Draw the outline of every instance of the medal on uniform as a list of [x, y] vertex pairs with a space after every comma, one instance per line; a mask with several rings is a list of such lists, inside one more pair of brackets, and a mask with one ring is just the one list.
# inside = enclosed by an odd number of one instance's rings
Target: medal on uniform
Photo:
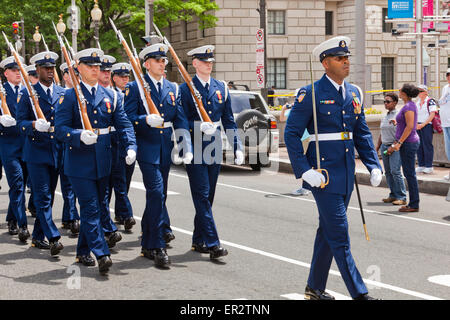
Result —
[[222, 103], [222, 96], [220, 91], [218, 90], [217, 89], [216, 93], [219, 100], [219, 103]]
[[335, 100], [321, 100], [320, 103], [323, 104], [335, 104]]
[[108, 98], [105, 98], [104, 100], [107, 108], [107, 112], [110, 113], [111, 113], [111, 104]]
[[17, 103], [19, 103], [21, 98], [21, 94], [18, 94], [17, 99]]
[[361, 112], [361, 104], [357, 96], [356, 97], [356, 93], [352, 92], [353, 99], [352, 103], [354, 107], [354, 113], [356, 114], [360, 114]]
[[175, 106], [175, 97], [173, 92], [169, 92], [169, 94], [171, 98], [173, 106]]

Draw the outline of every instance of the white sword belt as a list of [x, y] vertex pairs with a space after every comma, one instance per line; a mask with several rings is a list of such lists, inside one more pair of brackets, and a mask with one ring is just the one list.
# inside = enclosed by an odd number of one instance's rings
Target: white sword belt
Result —
[[[318, 134], [318, 141], [327, 141], [350, 140], [354, 137], [352, 132], [339, 132], [337, 133], [326, 133]], [[314, 134], [310, 135], [310, 142], [315, 141], [316, 141], [316, 137]]]

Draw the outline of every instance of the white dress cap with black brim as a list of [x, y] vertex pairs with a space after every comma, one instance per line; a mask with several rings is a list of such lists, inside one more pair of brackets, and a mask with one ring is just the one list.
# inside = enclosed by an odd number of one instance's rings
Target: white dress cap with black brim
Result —
[[57, 53], [49, 51], [44, 51], [46, 52], [41, 52], [33, 56], [30, 60], [30, 64], [35, 64], [36, 66], [47, 67], [55, 67], [56, 65], [56, 60], [60, 57]]
[[110, 71], [113, 65], [116, 61], [116, 58], [112, 57], [114, 56], [107, 55], [103, 55], [102, 59], [101, 60], [101, 65], [100, 69], [103, 71]]
[[350, 52], [348, 48], [351, 42], [351, 38], [344, 36], [338, 36], [325, 41], [320, 44], [314, 48], [313, 53], [312, 51], [313, 56], [318, 57], [321, 63], [326, 57], [347, 56], [351, 56]]
[[145, 47], [139, 54], [139, 58], [145, 62], [148, 58], [160, 59], [161, 58], [167, 58], [167, 56], [168, 46], [164, 44], [160, 43], [158, 43]]
[[[14, 57], [15, 56], [9, 56], [0, 62], [0, 68], [5, 69], [3, 70], [10, 69], [19, 69], [19, 67]], [[19, 58], [22, 64], [24, 64], [24, 60], [23, 58], [19, 56]]]
[[37, 77], [36, 65], [35, 67], [35, 65], [30, 65], [26, 67], [25, 68], [25, 69], [28, 74], [29, 75]]
[[198, 59], [205, 62], [213, 62], [215, 61], [214, 54], [215, 46], [211, 45], [204, 45], [206, 46], [199, 47], [192, 50], [187, 53], [187, 55], [192, 57], [194, 59]]
[[130, 75], [131, 69], [132, 68], [130, 64], [126, 63], [117, 63], [113, 65], [111, 69], [113, 75], [126, 76]]
[[101, 66], [104, 53], [101, 49], [95, 48], [88, 48], [90, 49], [85, 49], [75, 54], [74, 59], [75, 60], [79, 61], [79, 63], [82, 63], [93, 66]]

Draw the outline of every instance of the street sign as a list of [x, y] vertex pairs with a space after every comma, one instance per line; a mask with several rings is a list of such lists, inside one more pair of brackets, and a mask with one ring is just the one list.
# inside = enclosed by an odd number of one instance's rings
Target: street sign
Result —
[[264, 76], [265, 65], [264, 64], [264, 59], [265, 55], [264, 44], [265, 39], [264, 34], [264, 29], [258, 29], [256, 33], [256, 72], [257, 88], [264, 88], [265, 81]]
[[402, 1], [396, 0], [389, 0], [388, 3], [388, 18], [390, 19], [401, 18], [413, 18], [414, 14], [414, 1], [412, 0], [406, 0]]

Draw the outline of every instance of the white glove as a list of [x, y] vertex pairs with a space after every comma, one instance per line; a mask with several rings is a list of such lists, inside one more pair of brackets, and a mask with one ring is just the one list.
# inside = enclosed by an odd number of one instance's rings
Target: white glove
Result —
[[307, 171], [302, 175], [303, 180], [305, 181], [313, 187], [320, 187], [322, 183], [325, 183], [325, 178], [322, 173], [319, 172], [313, 169], [311, 169]]
[[147, 124], [152, 127], [158, 127], [162, 125], [164, 121], [164, 119], [160, 116], [156, 114], [151, 114], [147, 116], [146, 119]]
[[371, 171], [370, 181], [372, 186], [376, 187], [380, 185], [382, 179], [382, 175], [381, 170], [376, 168]]
[[208, 135], [213, 135], [216, 131], [217, 127], [214, 123], [208, 122], [202, 122], [200, 125], [200, 130], [204, 133]]
[[238, 165], [242, 165], [244, 162], [244, 155], [242, 151], [241, 150], [237, 150], [235, 154], [235, 164]]
[[83, 130], [79, 139], [87, 145], [91, 145], [96, 143], [97, 141], [98, 136], [96, 134], [91, 131], [87, 130]]
[[191, 164], [191, 163], [193, 159], [193, 154], [191, 152], [187, 152], [184, 157], [182, 161], [183, 161], [184, 164]]
[[40, 132], [48, 132], [48, 131], [50, 127], [50, 122], [44, 121], [46, 120], [39, 118], [41, 119], [36, 120], [35, 125], [35, 129]]
[[127, 155], [125, 159], [127, 165], [131, 165], [135, 162], [136, 158], [136, 152], [134, 150], [130, 149], [127, 151]]
[[16, 125], [16, 121], [12, 116], [8, 115], [3, 115], [1, 116], [0, 117], [0, 122], [3, 127], [11, 127]]

